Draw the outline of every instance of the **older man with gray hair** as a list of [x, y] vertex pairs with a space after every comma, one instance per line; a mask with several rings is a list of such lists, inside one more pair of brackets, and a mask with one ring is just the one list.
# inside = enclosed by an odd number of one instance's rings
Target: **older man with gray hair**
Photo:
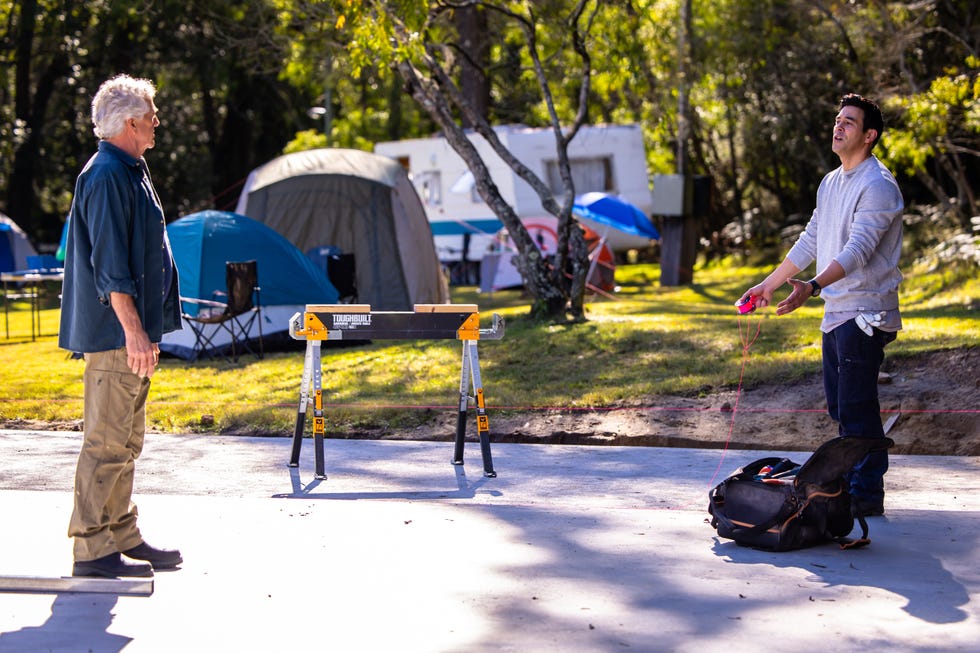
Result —
[[137, 508], [131, 501], [136, 460], [142, 451], [145, 428], [145, 404], [151, 379], [159, 359], [159, 343], [163, 334], [180, 328], [179, 291], [176, 270], [167, 237], [163, 210], [142, 155], [154, 145], [158, 121], [154, 83], [120, 74], [102, 84], [92, 101], [92, 119], [99, 146], [77, 178], [69, 220], [59, 342], [59, 347], [84, 354], [84, 437], [76, 469], [74, 503], [68, 534], [74, 538], [73, 576], [152, 576], [153, 569], [173, 568], [183, 562], [179, 551], [154, 548], [144, 541], [137, 526]]

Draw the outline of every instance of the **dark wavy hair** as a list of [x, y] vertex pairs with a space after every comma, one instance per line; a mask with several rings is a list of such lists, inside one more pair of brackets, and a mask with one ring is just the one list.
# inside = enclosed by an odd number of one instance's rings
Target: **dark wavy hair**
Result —
[[870, 146], [874, 148], [884, 131], [884, 123], [881, 111], [878, 105], [872, 100], [855, 93], [850, 93], [842, 97], [840, 101], [840, 108], [847, 106], [854, 106], [863, 110], [864, 114], [863, 125], [864, 130], [872, 129], [876, 130], [876, 137]]

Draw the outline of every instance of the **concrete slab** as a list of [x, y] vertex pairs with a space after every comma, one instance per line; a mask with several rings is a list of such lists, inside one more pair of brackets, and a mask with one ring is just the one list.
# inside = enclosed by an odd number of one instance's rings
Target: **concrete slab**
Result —
[[[869, 549], [844, 552], [832, 545], [778, 554], [745, 549], [717, 537], [706, 521], [707, 490], [736, 467], [765, 455], [785, 455], [801, 462], [807, 456], [795, 453], [508, 444], [492, 445], [497, 478], [483, 478], [478, 445], [467, 444], [468, 467], [451, 466], [452, 442], [327, 441], [325, 481], [313, 479], [312, 449], [306, 441], [300, 469], [288, 469], [289, 439], [150, 435], [137, 469], [137, 496], [144, 535], [153, 544], [180, 547], [186, 561], [180, 571], [157, 573], [151, 597], [79, 594], [0, 594], [0, 651], [275, 651], [313, 647], [346, 651], [756, 651], [778, 637], [799, 649], [922, 651], [975, 651], [980, 640], [979, 458], [894, 456], [888, 478], [887, 517], [873, 519]], [[71, 571], [71, 542], [66, 536], [79, 434], [0, 430], [0, 510], [6, 525], [0, 544], [0, 575], [63, 576]]]

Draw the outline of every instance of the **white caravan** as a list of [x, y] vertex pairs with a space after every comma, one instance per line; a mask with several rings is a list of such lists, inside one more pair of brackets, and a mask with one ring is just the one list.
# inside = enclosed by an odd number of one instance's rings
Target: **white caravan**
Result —
[[[481, 260], [486, 253], [499, 251], [498, 233], [503, 225], [478, 194], [472, 175], [463, 160], [442, 136], [377, 143], [374, 152], [398, 160], [407, 170], [422, 200], [433, 234], [438, 257], [444, 263]], [[568, 148], [576, 194], [603, 192], [618, 196], [650, 215], [652, 204], [642, 132], [638, 125], [583, 126]], [[549, 186], [558, 198], [564, 191], [558, 169], [554, 135], [551, 129], [520, 126], [502, 126], [494, 128], [502, 144]], [[548, 216], [533, 189], [504, 163], [480, 135], [471, 132], [470, 137], [485, 162], [502, 196], [523, 220]], [[607, 237], [607, 244], [614, 251], [646, 246], [650, 241], [613, 230]]]

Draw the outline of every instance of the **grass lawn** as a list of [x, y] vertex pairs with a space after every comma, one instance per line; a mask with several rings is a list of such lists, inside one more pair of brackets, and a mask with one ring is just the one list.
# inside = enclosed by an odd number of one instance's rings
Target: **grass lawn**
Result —
[[[741, 318], [732, 305], [744, 290], [760, 280], [772, 268], [720, 265], [698, 268], [693, 285], [671, 288], [660, 287], [658, 265], [643, 264], [618, 267], [616, 277], [620, 288], [613, 298], [595, 297], [587, 305], [587, 323], [545, 326], [528, 320], [528, 300], [512, 290], [482, 296], [473, 287], [455, 288], [453, 302], [478, 304], [486, 328], [494, 311], [507, 321], [505, 339], [480, 343], [481, 370], [487, 405], [493, 412], [623, 405], [655, 405], [657, 395], [697, 395], [738, 385], [746, 342], [752, 341], [743, 380], [747, 387], [774, 381], [784, 383], [819, 370], [819, 323], [823, 305], [816, 300], [791, 315], [777, 318], [772, 308]], [[302, 342], [295, 350], [270, 353], [261, 361], [249, 356], [234, 364], [215, 361], [188, 362], [165, 357], [153, 380], [147, 411], [149, 429], [176, 432], [240, 432], [287, 435], [292, 433], [303, 365]], [[427, 421], [434, 411], [454, 411], [458, 398], [461, 347], [456, 341], [377, 341], [363, 346], [323, 349], [323, 382], [328, 432], [359, 425], [407, 427]], [[57, 347], [58, 308], [42, 310], [43, 336], [31, 342], [28, 305], [14, 302], [8, 314], [10, 337], [0, 341], [0, 421], [29, 420], [64, 423], [82, 418], [82, 364]], [[980, 340], [980, 281], [976, 269], [955, 268], [907, 275], [901, 296], [905, 330], [888, 349], [889, 357], [901, 357], [934, 350], [976, 346]], [[213, 423], [202, 424], [204, 415], [213, 416]]]

